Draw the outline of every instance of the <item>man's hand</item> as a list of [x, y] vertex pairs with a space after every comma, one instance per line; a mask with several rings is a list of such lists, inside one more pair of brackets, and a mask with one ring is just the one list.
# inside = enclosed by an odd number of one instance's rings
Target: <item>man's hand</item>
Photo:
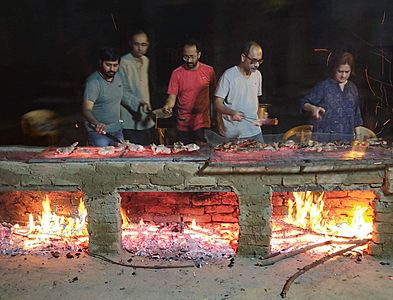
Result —
[[106, 125], [102, 123], [99, 123], [95, 125], [95, 129], [97, 133], [98, 132], [100, 134], [105, 134]]
[[144, 103], [143, 105], [143, 109], [145, 113], [147, 113], [151, 112], [152, 108], [151, 110], [151, 105], [148, 103]]
[[253, 124], [257, 127], [261, 127], [262, 126], [264, 121], [266, 120], [264, 119], [258, 119], [256, 120], [255, 120]]
[[231, 119], [234, 121], [241, 121], [245, 117], [243, 113], [242, 112], [234, 111], [231, 114]]
[[312, 117], [318, 120], [322, 119], [322, 118], [326, 111], [325, 110], [323, 107], [315, 106], [313, 106], [311, 113]]
[[166, 104], [166, 105], [163, 106], [162, 111], [167, 114], [172, 113], [173, 108]]

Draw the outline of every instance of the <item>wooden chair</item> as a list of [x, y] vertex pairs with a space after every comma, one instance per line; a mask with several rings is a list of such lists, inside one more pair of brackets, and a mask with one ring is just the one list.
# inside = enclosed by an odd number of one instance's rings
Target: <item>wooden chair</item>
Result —
[[355, 139], [360, 141], [364, 141], [371, 138], [376, 138], [376, 134], [371, 130], [367, 128], [362, 126], [359, 126], [355, 128]]
[[311, 139], [312, 135], [313, 126], [311, 125], [301, 125], [292, 128], [285, 132], [283, 136], [283, 140], [286, 141], [291, 138], [293, 139], [294, 137], [300, 141], [298, 142], [305, 142]]
[[45, 138], [48, 145], [54, 145], [58, 140], [60, 132], [59, 129], [60, 122], [57, 114], [53, 111], [45, 109], [39, 109], [28, 112], [21, 117], [21, 127], [23, 135], [30, 141], [37, 138]]

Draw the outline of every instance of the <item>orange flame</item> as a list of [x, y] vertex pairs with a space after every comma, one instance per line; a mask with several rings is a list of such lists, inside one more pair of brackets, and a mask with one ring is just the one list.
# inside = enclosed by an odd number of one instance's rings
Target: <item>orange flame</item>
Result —
[[79, 199], [78, 212], [78, 216], [74, 218], [70, 217], [59, 216], [52, 212], [48, 195], [47, 194], [42, 202], [42, 214], [37, 216], [38, 220], [34, 220], [33, 214], [29, 214], [29, 221], [26, 229], [20, 228], [19, 224], [15, 224], [13, 228], [18, 233], [24, 235], [26, 232], [28, 237], [24, 242], [24, 246], [27, 248], [34, 248], [47, 241], [50, 239], [55, 239], [59, 240], [73, 238], [78, 238], [80, 243], [87, 242], [88, 238], [87, 223], [87, 211], [84, 204], [83, 199]]
[[120, 208], [120, 212], [122, 220], [122, 227], [123, 227], [127, 226], [130, 222], [130, 221], [124, 209], [122, 208]]
[[361, 159], [365, 155], [367, 147], [369, 146], [368, 142], [364, 141], [355, 140], [352, 144], [352, 148], [344, 157], [344, 159]]
[[[288, 251], [314, 243], [319, 243], [328, 239], [341, 242], [356, 239], [366, 239], [371, 238], [373, 223], [372, 215], [370, 211], [368, 202], [359, 205], [342, 213], [342, 208], [337, 208], [341, 212], [334, 214], [333, 207], [330, 212], [326, 207], [330, 203], [324, 201], [325, 194], [318, 192], [293, 192], [294, 200], [288, 200], [288, 215], [282, 219], [276, 216], [272, 216], [271, 223], [272, 228], [271, 251], [280, 251], [284, 249]], [[325, 253], [337, 248], [344, 247], [344, 245], [334, 245], [330, 246], [320, 247], [311, 251], [314, 253]]]
[[343, 236], [354, 237], [361, 239], [370, 237], [372, 230], [372, 219], [366, 216], [367, 207], [357, 206], [349, 213], [349, 216], [354, 216], [345, 223], [337, 223], [332, 217], [328, 222], [329, 211], [324, 211], [324, 193], [319, 194], [311, 192], [294, 192], [295, 203], [291, 200], [288, 201], [288, 215], [285, 220], [287, 223], [292, 224], [298, 227], [311, 230], [320, 233]]

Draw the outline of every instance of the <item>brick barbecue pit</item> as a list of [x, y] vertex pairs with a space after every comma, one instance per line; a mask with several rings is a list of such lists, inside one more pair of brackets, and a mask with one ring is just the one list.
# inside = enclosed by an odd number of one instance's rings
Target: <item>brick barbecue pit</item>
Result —
[[0, 147], [0, 191], [78, 191], [83, 192], [89, 216], [88, 230], [90, 235], [89, 250], [96, 253], [117, 253], [121, 251], [121, 225], [120, 206], [122, 193], [148, 192], [153, 193], [165, 192], [190, 193], [218, 193], [233, 192], [238, 196], [239, 222], [239, 245], [238, 254], [243, 255], [266, 255], [270, 251], [272, 203], [273, 193], [300, 191], [373, 191], [377, 196], [372, 202], [374, 214], [373, 238], [369, 245], [370, 254], [389, 257], [393, 257], [393, 163], [391, 148], [369, 147], [362, 158], [355, 158], [348, 156], [348, 150], [340, 150], [324, 152], [298, 150], [266, 150], [249, 153], [235, 153], [213, 152], [205, 147], [195, 152], [166, 155], [119, 153], [110, 157], [91, 157], [81, 154], [87, 151], [83, 148], [77, 148], [81, 155], [59, 157], [53, 155], [54, 149], [46, 149], [15, 147]]

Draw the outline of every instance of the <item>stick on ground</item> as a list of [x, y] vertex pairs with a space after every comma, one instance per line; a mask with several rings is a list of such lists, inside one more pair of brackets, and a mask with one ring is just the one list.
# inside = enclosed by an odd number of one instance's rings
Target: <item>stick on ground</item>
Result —
[[304, 267], [290, 277], [286, 282], [280, 294], [282, 298], [285, 298], [288, 291], [291, 285], [295, 280], [297, 278], [301, 275], [305, 273], [307, 271], [317, 266], [322, 264], [327, 261], [336, 256], [341, 255], [357, 247], [364, 245], [371, 240], [367, 239], [364, 239], [366, 240], [362, 240], [354, 241], [352, 246], [346, 248], [335, 252], [328, 255]]
[[294, 250], [290, 252], [278, 254], [271, 256], [268, 257], [255, 265], [258, 266], [267, 266], [275, 264], [277, 262], [290, 257], [306, 252], [315, 248], [321, 247], [326, 245], [337, 244], [335, 245], [342, 244], [353, 244], [357, 242], [357, 240], [335, 241], [331, 240], [327, 240], [327, 241], [322, 242], [305, 246], [301, 248]]

